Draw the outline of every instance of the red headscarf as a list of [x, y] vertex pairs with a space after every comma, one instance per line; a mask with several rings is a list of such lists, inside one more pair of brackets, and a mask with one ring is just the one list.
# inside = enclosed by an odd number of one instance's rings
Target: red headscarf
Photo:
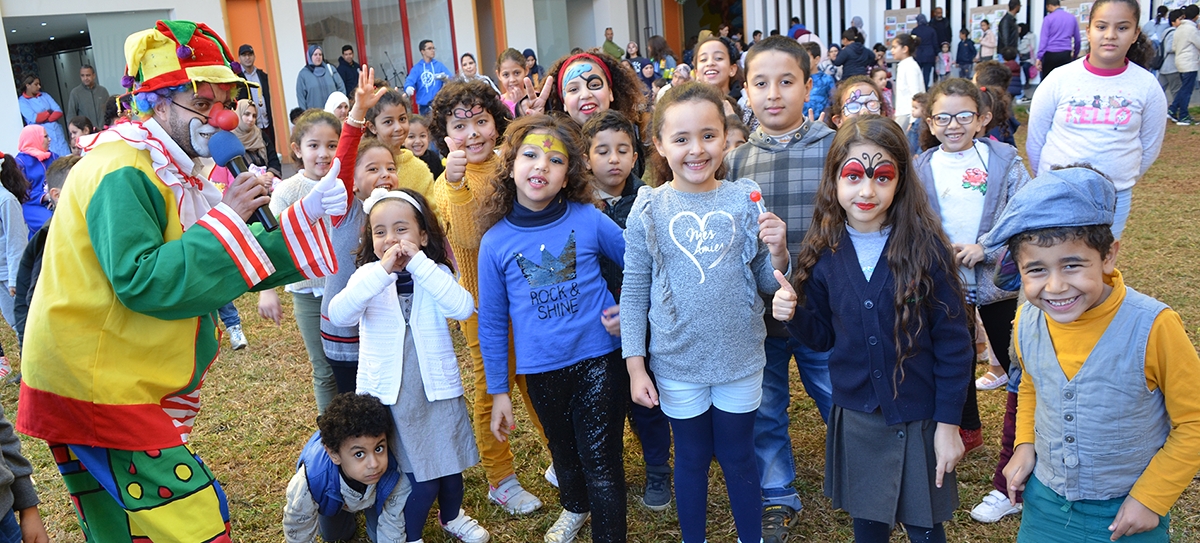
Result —
[[39, 161], [43, 161], [50, 157], [51, 153], [47, 150], [46, 133], [45, 128], [37, 124], [33, 124], [24, 127], [21, 131], [19, 137], [19, 151], [31, 155]]

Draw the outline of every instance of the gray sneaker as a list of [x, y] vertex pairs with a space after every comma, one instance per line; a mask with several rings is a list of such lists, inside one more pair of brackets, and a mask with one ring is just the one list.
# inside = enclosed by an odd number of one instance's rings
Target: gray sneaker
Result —
[[227, 329], [232, 349], [236, 351], [247, 347], [248, 343], [240, 325], [229, 327]]
[[646, 481], [645, 492], [642, 498], [642, 505], [653, 511], [662, 511], [667, 509], [672, 499], [671, 479], [672, 473], [670, 466], [646, 466]]

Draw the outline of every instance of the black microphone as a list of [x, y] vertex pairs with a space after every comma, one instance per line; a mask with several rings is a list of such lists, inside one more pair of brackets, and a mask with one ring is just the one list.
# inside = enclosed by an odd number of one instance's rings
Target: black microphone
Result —
[[[245, 148], [238, 138], [230, 132], [224, 131], [218, 131], [210, 137], [209, 144], [210, 155], [216, 163], [222, 165], [229, 170], [234, 177], [249, 171], [248, 166], [244, 158]], [[266, 231], [275, 231], [278, 227], [278, 223], [268, 206], [262, 206], [255, 211], [247, 223], [260, 222]]]

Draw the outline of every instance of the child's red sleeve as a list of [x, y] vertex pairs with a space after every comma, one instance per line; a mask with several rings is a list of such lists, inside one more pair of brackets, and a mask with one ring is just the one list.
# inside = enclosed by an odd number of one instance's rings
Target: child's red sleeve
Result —
[[[364, 132], [362, 128], [354, 126], [347, 122], [343, 124], [335, 157], [340, 160], [341, 168], [339, 174], [339, 178], [346, 187], [349, 201], [347, 209], [355, 204], [354, 189], [354, 174], [357, 155], [357, 149]], [[345, 215], [331, 218], [334, 226], [339, 226]]]

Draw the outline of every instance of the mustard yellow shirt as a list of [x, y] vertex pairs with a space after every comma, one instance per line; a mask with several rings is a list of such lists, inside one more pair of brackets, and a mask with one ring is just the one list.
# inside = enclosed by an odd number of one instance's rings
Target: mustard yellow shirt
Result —
[[478, 227], [477, 222], [482, 206], [491, 190], [490, 179], [499, 160], [494, 154], [488, 160], [477, 164], [468, 163], [463, 184], [453, 188], [446, 180], [444, 171], [435, 184], [431, 200], [440, 220], [445, 227], [447, 238], [455, 256], [461, 285], [470, 293], [475, 300], [479, 300], [478, 283], [478, 268], [479, 246], [483, 233]]
[[[1147, 384], [1150, 390], [1161, 389], [1172, 427], [1165, 444], [1138, 479], [1130, 493], [1139, 502], [1161, 516], [1166, 515], [1200, 468], [1200, 395], [1193, 389], [1200, 381], [1200, 360], [1178, 313], [1169, 308], [1158, 315], [1151, 328], [1146, 351], [1145, 368]], [[1126, 290], [1121, 273], [1117, 270], [1112, 277], [1105, 277], [1105, 282], [1113, 287], [1111, 294], [1099, 305], [1087, 311], [1076, 321], [1063, 324], [1047, 318], [1047, 326], [1061, 367], [1068, 381], [1074, 378], [1114, 318], [1126, 295]], [[1034, 426], [1037, 398], [1034, 381], [1024, 377], [1019, 386], [1015, 445], [1032, 444], [1035, 438]], [[1014, 325], [1015, 350], [1018, 361], [1024, 367], [1018, 334], [1021, 312], [1019, 308]]]

